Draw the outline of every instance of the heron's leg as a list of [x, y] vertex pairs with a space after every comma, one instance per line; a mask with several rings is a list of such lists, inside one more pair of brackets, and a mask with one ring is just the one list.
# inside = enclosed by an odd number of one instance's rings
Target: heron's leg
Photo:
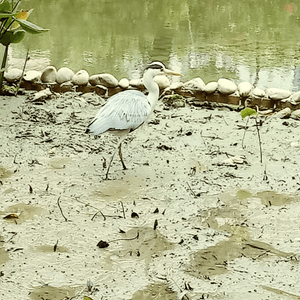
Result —
[[121, 144], [120, 142], [119, 149], [119, 156], [124, 170], [126, 170], [127, 169], [124, 163], [122, 156], [121, 148]]
[[115, 155], [118, 149], [119, 145], [120, 144], [118, 144], [113, 153], [113, 155], [112, 155], [108, 165], [108, 168], [107, 168], [105, 180], [108, 180], [108, 175], [112, 162]]
[[121, 146], [121, 144], [126, 137], [126, 134], [124, 134], [119, 140], [118, 144], [117, 145], [109, 162], [106, 174], [105, 180], [108, 180], [108, 174], [114, 157], [117, 151], [119, 150], [119, 155], [124, 169], [126, 169], [126, 167], [122, 159]]

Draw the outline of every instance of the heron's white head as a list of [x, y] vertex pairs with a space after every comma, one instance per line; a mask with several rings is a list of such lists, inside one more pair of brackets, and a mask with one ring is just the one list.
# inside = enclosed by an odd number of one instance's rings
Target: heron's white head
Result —
[[166, 67], [162, 62], [158, 61], [152, 61], [145, 69], [144, 74], [146, 73], [150, 75], [151, 74], [153, 79], [156, 75], [161, 75], [166, 74], [171, 75], [180, 76], [181, 74], [174, 72], [166, 68]]
[[154, 108], [158, 100], [159, 96], [159, 88], [158, 84], [154, 81], [154, 77], [158, 75], [168, 74], [171, 75], [175, 75], [180, 76], [180, 74], [174, 72], [166, 68], [166, 67], [162, 62], [158, 61], [152, 61], [146, 68], [144, 72], [143, 79], [144, 86], [145, 86], [149, 93], [147, 97], [151, 104], [151, 110], [153, 111]]

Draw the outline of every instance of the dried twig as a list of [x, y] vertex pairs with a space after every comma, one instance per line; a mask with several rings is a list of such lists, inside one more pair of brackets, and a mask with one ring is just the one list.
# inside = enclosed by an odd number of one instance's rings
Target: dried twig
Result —
[[17, 232], [13, 232], [12, 234], [14, 234], [4, 243], [7, 243], [11, 241], [17, 234]]
[[58, 206], [62, 215], [66, 222], [69, 220], [64, 216], [62, 209], [60, 205], [60, 196], [57, 201]]
[[254, 126], [256, 126], [258, 137], [259, 142], [260, 154], [260, 161], [262, 164], [262, 152], [261, 139], [260, 135], [259, 126], [261, 126], [257, 120], [257, 118], [255, 119], [256, 125]]
[[194, 197], [198, 197], [197, 196], [192, 189], [188, 181], [187, 183], [188, 187], [191, 192], [192, 193]]
[[58, 251], [57, 250], [58, 244], [58, 239], [53, 248], [54, 252]]
[[109, 241], [109, 243], [118, 241], [127, 240], [132, 240], [140, 238], [139, 237], [139, 231], [137, 231], [137, 235], [135, 237], [131, 238], [125, 238], [117, 239]]
[[121, 203], [123, 215], [123, 218], [126, 219], [125, 213], [124, 206], [122, 201], [120, 201]]
[[29, 50], [27, 50], [26, 56], [22, 72], [22, 74], [18, 83], [17, 88], [16, 86], [15, 96], [16, 96], [19, 90], [21, 83], [23, 79], [26, 66], [27, 62], [29, 59]]
[[105, 221], [106, 221], [106, 217], [102, 212], [101, 210], [98, 210], [93, 216], [91, 219], [93, 221], [94, 218], [100, 213], [102, 216], [104, 220]]
[[17, 152], [14, 157], [14, 159], [13, 163], [16, 164], [17, 164], [16, 159], [16, 158], [18, 154]]

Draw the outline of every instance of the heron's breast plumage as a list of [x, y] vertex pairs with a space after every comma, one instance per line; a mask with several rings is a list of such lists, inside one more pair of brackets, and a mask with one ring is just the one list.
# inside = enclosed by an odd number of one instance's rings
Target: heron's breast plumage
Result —
[[100, 110], [96, 116], [92, 121], [88, 127], [89, 132], [95, 135], [100, 134], [108, 130], [122, 130], [131, 129], [133, 130], [141, 125], [148, 117], [151, 111], [151, 107], [150, 103], [147, 98], [142, 92], [130, 90], [119, 93], [111, 97], [108, 101]]

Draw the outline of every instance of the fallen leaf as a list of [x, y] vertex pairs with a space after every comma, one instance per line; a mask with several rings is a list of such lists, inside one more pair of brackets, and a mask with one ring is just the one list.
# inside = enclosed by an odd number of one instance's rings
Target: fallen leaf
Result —
[[133, 212], [131, 214], [131, 218], [139, 218], [139, 215], [137, 213]]
[[18, 215], [16, 214], [9, 214], [6, 216], [2, 218], [5, 219], [17, 219], [18, 217]]
[[97, 245], [99, 248], [105, 248], [109, 246], [109, 243], [105, 242], [107, 241], [100, 240]]

